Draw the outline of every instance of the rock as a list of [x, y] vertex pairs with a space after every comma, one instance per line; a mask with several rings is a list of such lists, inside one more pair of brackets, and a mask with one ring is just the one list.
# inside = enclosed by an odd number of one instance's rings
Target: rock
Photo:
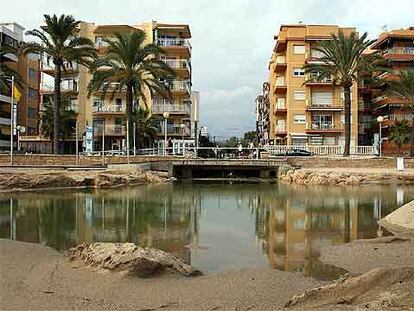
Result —
[[92, 243], [90, 244], [84, 243], [70, 249], [67, 254], [71, 260], [82, 260], [87, 264], [94, 267], [105, 270], [118, 271], [126, 271], [131, 275], [135, 275], [139, 277], [149, 277], [165, 269], [187, 276], [194, 276], [201, 275], [202, 272], [185, 263], [180, 259], [166, 252], [156, 249], [139, 247], [132, 243]]
[[392, 233], [398, 236], [414, 238], [414, 199], [403, 206], [399, 208], [385, 217], [380, 220], [378, 223]]

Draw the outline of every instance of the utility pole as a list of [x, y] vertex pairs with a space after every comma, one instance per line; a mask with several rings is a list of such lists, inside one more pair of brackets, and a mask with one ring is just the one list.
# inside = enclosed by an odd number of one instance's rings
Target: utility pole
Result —
[[11, 114], [11, 119], [10, 138], [10, 165], [13, 166], [13, 143], [14, 125], [14, 76], [11, 76], [11, 110], [10, 108]]
[[79, 158], [78, 141], [78, 121], [76, 121], [76, 128], [75, 133], [76, 137], [75, 140], [76, 144], [75, 148], [76, 156], [76, 166], [80, 165], [79, 164]]

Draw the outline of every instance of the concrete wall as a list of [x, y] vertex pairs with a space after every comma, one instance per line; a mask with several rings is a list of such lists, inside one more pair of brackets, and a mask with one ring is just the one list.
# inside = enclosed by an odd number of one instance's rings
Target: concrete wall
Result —
[[[330, 168], [328, 167], [349, 168], [396, 168], [396, 158], [381, 158], [359, 159], [348, 159], [340, 157], [338, 158], [333, 158], [311, 157], [307, 158], [301, 157], [302, 158], [289, 158], [288, 162], [295, 166], [299, 166], [305, 168]], [[405, 158], [404, 163], [406, 168], [414, 168], [414, 158]]]

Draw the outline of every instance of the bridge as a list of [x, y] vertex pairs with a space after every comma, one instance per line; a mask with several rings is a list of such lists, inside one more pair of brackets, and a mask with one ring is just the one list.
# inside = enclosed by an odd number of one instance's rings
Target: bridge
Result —
[[286, 159], [274, 159], [270, 160], [250, 159], [197, 159], [190, 159], [188, 160], [174, 160], [168, 163], [168, 170], [170, 175], [180, 180], [186, 181], [191, 180], [233, 180], [266, 181], [271, 181], [276, 179], [280, 170], [286, 170], [292, 168], [292, 167]]

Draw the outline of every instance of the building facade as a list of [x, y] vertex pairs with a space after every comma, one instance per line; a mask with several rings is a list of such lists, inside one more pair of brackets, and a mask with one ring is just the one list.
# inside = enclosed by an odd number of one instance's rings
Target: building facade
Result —
[[[22, 79], [21, 83], [18, 87], [21, 97], [17, 104], [15, 100], [14, 115], [14, 135], [23, 134], [37, 135], [39, 126], [39, 85], [40, 81], [39, 58], [35, 55], [30, 54], [26, 56], [17, 54], [18, 55], [6, 54], [0, 61], [8, 67], [18, 72]], [[0, 150], [7, 150], [10, 148], [11, 118], [11, 94], [10, 90], [0, 90]], [[16, 23], [0, 23], [0, 46], [9, 46], [17, 48], [24, 39], [24, 27]], [[17, 147], [17, 136], [14, 143]]]
[[[388, 71], [381, 74], [380, 78], [386, 81], [396, 79], [395, 73], [401, 70], [414, 70], [414, 27], [410, 27], [406, 29], [394, 30], [380, 34], [377, 40], [372, 44], [371, 49], [380, 51], [386, 61]], [[391, 95], [387, 93], [386, 83], [384, 82], [377, 87], [366, 90], [372, 101], [373, 114], [375, 117], [380, 116], [384, 116], [384, 122], [382, 123], [383, 151], [386, 153], [396, 153], [397, 149], [395, 145], [388, 141], [388, 137], [390, 132], [390, 128], [398, 121], [407, 120], [409, 125], [412, 126], [413, 115], [406, 101], [400, 98]], [[405, 147], [408, 149], [408, 145]]]
[[[146, 97], [148, 106], [156, 120], [158, 131], [156, 140], [164, 141], [164, 112], [168, 112], [167, 125], [167, 136], [173, 139], [189, 139], [191, 135], [191, 46], [189, 40], [191, 36], [189, 25], [173, 24], [165, 24], [152, 21], [137, 25], [98, 25], [93, 23], [81, 22], [78, 27], [75, 35], [85, 37], [93, 41], [99, 55], [103, 55], [107, 47], [107, 43], [102, 39], [113, 39], [116, 33], [127, 33], [138, 30], [145, 32], [146, 38], [144, 44], [154, 43], [161, 47], [165, 52], [161, 59], [165, 62], [174, 70], [176, 75], [174, 78], [166, 77], [165, 81], [171, 89], [172, 102], [159, 97], [153, 96], [147, 91]], [[67, 68], [62, 74], [61, 92], [64, 99], [70, 102], [68, 107], [77, 113], [73, 124], [78, 124], [78, 134], [84, 137], [87, 132], [92, 131], [93, 135], [93, 150], [101, 151], [103, 142], [105, 150], [124, 150], [126, 146], [126, 121], [125, 117], [126, 105], [126, 90], [116, 93], [114, 97], [110, 90], [118, 86], [114, 84], [110, 86], [105, 96], [98, 92], [89, 97], [87, 95], [87, 86], [92, 77], [88, 69], [75, 63], [65, 64]], [[53, 95], [53, 84], [54, 66], [51, 58], [43, 57], [42, 62], [42, 77], [41, 90], [42, 104]], [[73, 153], [75, 149], [75, 137], [65, 139], [64, 146], [65, 153]], [[144, 104], [140, 102], [134, 102], [134, 107]], [[44, 152], [50, 152], [50, 148], [42, 148]], [[133, 148], [133, 142], [130, 142], [130, 148]], [[28, 142], [34, 139], [27, 137]], [[85, 151], [85, 142], [83, 146]]]
[[270, 119], [269, 115], [270, 111], [269, 98], [269, 88], [270, 86], [268, 82], [264, 82], [262, 88], [262, 93], [256, 97], [256, 131], [258, 139], [258, 144], [262, 146], [269, 144], [269, 123]]
[[[310, 78], [305, 76], [303, 68], [306, 64], [315, 63], [321, 63], [318, 59], [323, 55], [314, 49], [320, 40], [330, 40], [332, 32], [336, 34], [340, 31], [347, 35], [353, 32], [356, 28], [343, 28], [331, 25], [281, 25], [279, 34], [275, 38], [276, 42], [269, 65], [269, 139], [269, 144], [306, 145], [344, 145], [344, 97], [342, 87], [333, 84], [331, 78], [318, 82], [305, 82]], [[356, 145], [358, 136], [358, 113], [353, 113], [351, 117], [351, 145]], [[358, 107], [358, 89], [356, 83], [351, 89], [352, 111], [356, 112]]]

